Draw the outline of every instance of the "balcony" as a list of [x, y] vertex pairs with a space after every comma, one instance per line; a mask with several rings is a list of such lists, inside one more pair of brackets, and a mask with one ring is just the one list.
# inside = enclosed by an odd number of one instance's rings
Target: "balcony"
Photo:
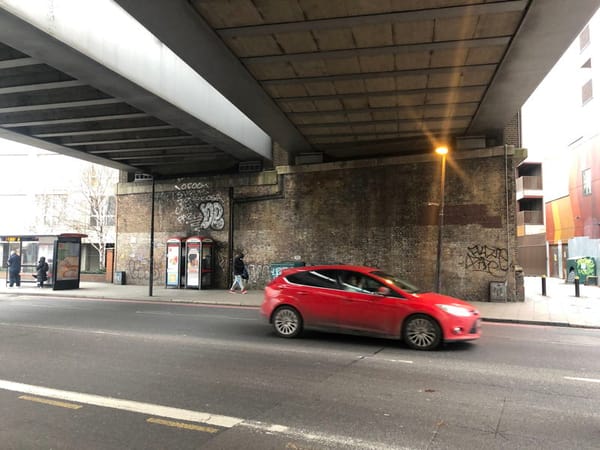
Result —
[[523, 176], [516, 179], [516, 194], [517, 200], [524, 198], [543, 198], [543, 193], [542, 176]]
[[545, 233], [545, 229], [543, 215], [543, 211], [530, 211], [526, 210], [517, 212], [517, 236], [522, 236], [532, 234], [536, 234]]

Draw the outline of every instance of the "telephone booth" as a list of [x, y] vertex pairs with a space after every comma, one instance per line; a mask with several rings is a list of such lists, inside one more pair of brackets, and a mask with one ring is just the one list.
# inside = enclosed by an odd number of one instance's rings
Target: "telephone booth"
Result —
[[185, 238], [175, 237], [167, 239], [166, 252], [166, 288], [179, 288], [182, 284], [182, 275], [183, 269], [182, 258], [183, 254], [182, 252], [185, 239]]
[[189, 289], [204, 289], [212, 287], [213, 280], [214, 260], [214, 243], [211, 238], [198, 236], [186, 238], [185, 245], [186, 264], [185, 279], [185, 286]]

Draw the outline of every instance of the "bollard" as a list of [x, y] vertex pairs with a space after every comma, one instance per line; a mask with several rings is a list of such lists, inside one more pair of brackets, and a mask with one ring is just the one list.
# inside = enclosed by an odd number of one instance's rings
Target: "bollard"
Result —
[[546, 276], [544, 275], [543, 274], [541, 278], [542, 284], [542, 296], [547, 296], [546, 283]]
[[576, 297], [580, 297], [580, 291], [579, 278], [577, 275], [574, 279], [575, 291], [575, 295]]

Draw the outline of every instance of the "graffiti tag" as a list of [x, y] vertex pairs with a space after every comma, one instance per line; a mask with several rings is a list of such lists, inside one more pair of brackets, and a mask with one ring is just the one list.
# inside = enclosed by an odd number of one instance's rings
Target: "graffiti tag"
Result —
[[178, 222], [188, 224], [192, 231], [197, 231], [210, 229], [217, 230], [221, 230], [225, 227], [224, 214], [224, 208], [220, 198], [216, 195], [209, 195], [209, 189], [208, 184], [199, 182], [183, 183], [174, 185], [175, 192], [176, 206], [175, 212]]
[[486, 245], [476, 245], [467, 248], [465, 267], [472, 270], [486, 272], [492, 275], [498, 275], [502, 272], [506, 272], [509, 270], [508, 263], [508, 253], [506, 248], [490, 247]]

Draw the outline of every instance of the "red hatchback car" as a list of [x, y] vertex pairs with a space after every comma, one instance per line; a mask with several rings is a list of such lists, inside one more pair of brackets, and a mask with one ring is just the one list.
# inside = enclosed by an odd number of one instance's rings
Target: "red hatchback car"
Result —
[[442, 342], [467, 341], [481, 338], [481, 318], [476, 308], [462, 300], [431, 292], [422, 292], [414, 286], [394, 276], [374, 268], [344, 265], [326, 265], [301, 267], [285, 270], [266, 287], [261, 312], [273, 326], [275, 333], [279, 336], [289, 338], [298, 336], [304, 328], [320, 329], [401, 339], [411, 348], [421, 350], [431, 350], [437, 348]]

